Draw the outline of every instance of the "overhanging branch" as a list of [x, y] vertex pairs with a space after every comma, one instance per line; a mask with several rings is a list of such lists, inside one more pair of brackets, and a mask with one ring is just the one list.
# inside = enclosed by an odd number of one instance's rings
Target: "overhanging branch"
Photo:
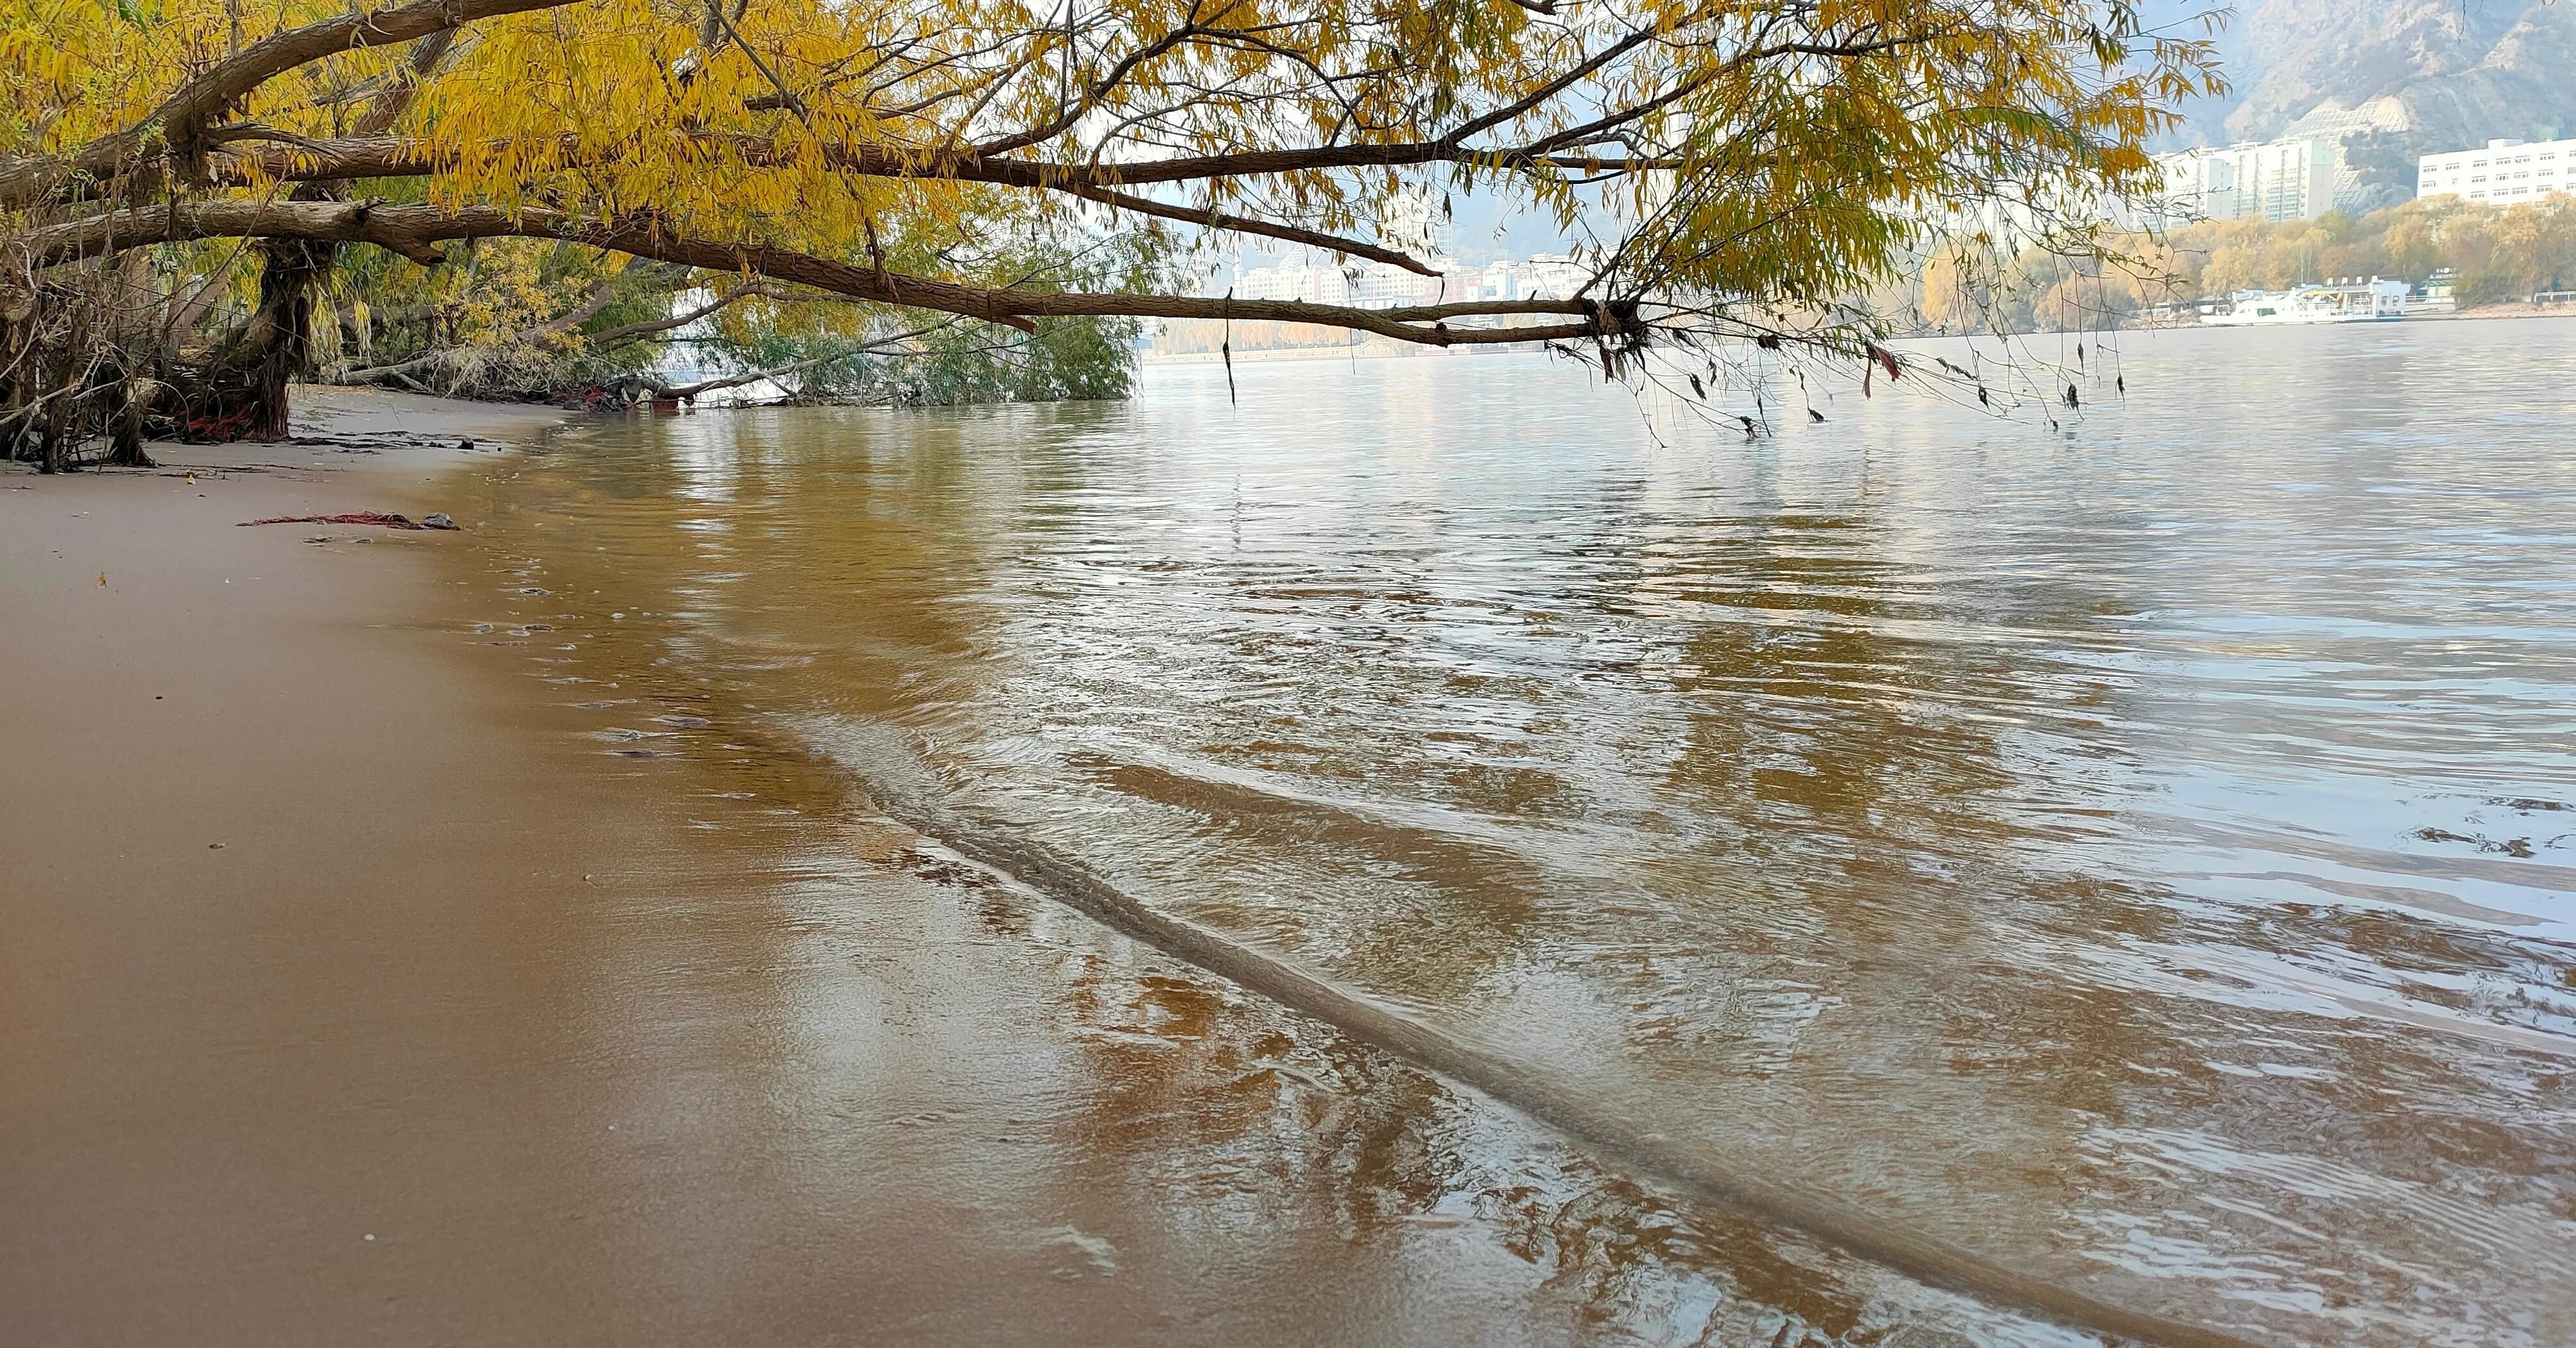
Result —
[[[1263, 320], [1341, 327], [1435, 348], [1484, 342], [1588, 339], [1629, 333], [1595, 301], [1578, 300], [1479, 301], [1373, 309], [1295, 301], [1145, 294], [1067, 292], [969, 285], [858, 266], [784, 248], [686, 237], [649, 218], [602, 223], [555, 211], [320, 201], [214, 201], [112, 212], [30, 232], [24, 239], [34, 265], [48, 267], [144, 245], [210, 238], [284, 238], [374, 244], [428, 265], [443, 261], [436, 245], [469, 238], [522, 237], [564, 241], [714, 272], [766, 276], [855, 300], [955, 314], [1029, 331], [1043, 317], [1136, 317]], [[1447, 327], [1455, 319], [1555, 315], [1572, 321], [1497, 329]]]

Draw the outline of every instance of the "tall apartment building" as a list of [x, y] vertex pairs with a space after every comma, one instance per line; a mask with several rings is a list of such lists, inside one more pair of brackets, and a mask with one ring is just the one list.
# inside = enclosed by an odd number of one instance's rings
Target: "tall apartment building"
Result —
[[2334, 207], [2339, 156], [2335, 143], [2318, 137], [2197, 149], [2159, 158], [2166, 175], [2164, 223], [2253, 218], [2269, 221], [2318, 218]]
[[2576, 138], [2533, 143], [2500, 138], [2479, 149], [2424, 155], [2419, 160], [2418, 198], [2453, 194], [2470, 200], [2509, 203], [2536, 200], [2553, 192], [2576, 192]]

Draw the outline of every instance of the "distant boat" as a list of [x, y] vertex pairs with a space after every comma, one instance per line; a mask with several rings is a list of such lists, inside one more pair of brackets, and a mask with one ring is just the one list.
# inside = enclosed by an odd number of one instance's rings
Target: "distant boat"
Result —
[[2396, 321], [2405, 318], [2409, 286], [2404, 280], [2373, 279], [2346, 283], [2302, 285], [2287, 291], [2246, 290], [2237, 292], [2226, 305], [2202, 305], [2201, 324], [2209, 326], [2236, 326]]

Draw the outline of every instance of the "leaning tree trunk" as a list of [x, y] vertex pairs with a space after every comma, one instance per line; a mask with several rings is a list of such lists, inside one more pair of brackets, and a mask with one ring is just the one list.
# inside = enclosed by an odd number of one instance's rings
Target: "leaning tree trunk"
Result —
[[321, 286], [336, 262], [337, 244], [295, 239], [267, 239], [255, 245], [263, 265], [258, 303], [250, 315], [221, 341], [205, 368], [175, 387], [179, 432], [190, 439], [272, 441], [287, 437], [288, 383], [310, 367], [312, 354], [309, 332]]

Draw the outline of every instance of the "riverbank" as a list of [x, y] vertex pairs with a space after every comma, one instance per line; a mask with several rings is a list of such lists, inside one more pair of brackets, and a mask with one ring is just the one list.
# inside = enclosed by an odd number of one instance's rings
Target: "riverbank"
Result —
[[[459, 440], [533, 442], [552, 415], [374, 394], [305, 394], [302, 446], [156, 447], [158, 471], [0, 477], [0, 743], [0, 1299], [17, 1338], [78, 1343], [1550, 1341], [1621, 1307], [1629, 1283], [1557, 1278], [1560, 1262], [1607, 1248], [1637, 1277], [1671, 1262], [1639, 1239], [1763, 1253], [1764, 1286], [1801, 1306], [1878, 1304], [1888, 1280], [1722, 1217], [1688, 1218], [1486, 1104], [1000, 882], [875, 813], [831, 768], [771, 739], [745, 707], [669, 676], [647, 614], [610, 614], [528, 546], [561, 521], [510, 516], [515, 456]], [[457, 534], [240, 521], [359, 510], [456, 514]]]
[[[565, 833], [544, 766], [494, 743], [491, 681], [455, 678], [421, 616], [441, 607], [427, 556], [453, 535], [325, 525], [238, 526], [274, 515], [440, 510], [442, 480], [497, 449], [461, 450], [462, 438], [532, 437], [553, 417], [386, 395], [306, 396], [297, 445], [153, 446], [159, 470], [0, 476], [0, 686], [9, 758], [0, 786], [0, 1135], [0, 1295], [16, 1335], [30, 1342], [364, 1342], [413, 1317], [461, 1329], [439, 1296], [528, 1251], [465, 1249], [460, 1216], [511, 1191], [545, 1192], [542, 1156], [514, 1114], [544, 1075], [545, 1059], [510, 1048], [515, 1033], [560, 1012], [499, 919], [572, 896], [582, 857], [607, 844], [598, 831]], [[513, 1279], [530, 1296], [544, 1260]]]

